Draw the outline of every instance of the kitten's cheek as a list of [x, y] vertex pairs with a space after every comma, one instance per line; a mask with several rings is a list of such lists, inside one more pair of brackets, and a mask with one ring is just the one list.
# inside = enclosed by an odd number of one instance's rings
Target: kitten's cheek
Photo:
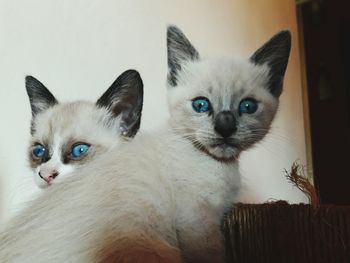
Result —
[[[63, 165], [60, 169], [60, 178], [61, 176], [60, 181], [63, 178], [65, 178], [69, 176], [71, 176], [72, 172], [75, 170], [73, 165], [67, 164], [69, 165]], [[58, 178], [59, 177], [55, 178], [58, 179]]]

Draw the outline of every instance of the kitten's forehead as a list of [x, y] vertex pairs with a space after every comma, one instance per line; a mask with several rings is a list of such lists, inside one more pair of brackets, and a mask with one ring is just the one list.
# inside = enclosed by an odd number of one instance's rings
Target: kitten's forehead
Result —
[[33, 138], [42, 141], [48, 141], [52, 142], [53, 138], [62, 138], [62, 140], [70, 140], [75, 137], [80, 140], [92, 138], [97, 138], [106, 134], [103, 133], [113, 133], [113, 137], [117, 132], [117, 128], [111, 126], [118, 126], [112, 122], [106, 109], [102, 108], [97, 108], [94, 103], [86, 102], [73, 102], [71, 103], [66, 103], [58, 104], [39, 115], [38, 115], [34, 121], [34, 131]]
[[268, 77], [269, 70], [267, 66], [255, 65], [248, 60], [238, 59], [220, 58], [222, 59], [210, 60], [210, 59], [189, 63], [184, 70], [183, 76], [185, 81], [191, 80], [197, 82], [208, 89], [209, 92], [220, 92], [224, 94], [235, 92], [244, 92], [249, 87], [265, 85]]
[[[255, 65], [246, 59], [220, 58], [222, 59], [210, 60], [210, 59], [198, 61], [190, 62], [184, 65], [183, 70], [179, 75], [178, 82], [178, 86], [173, 89], [175, 94], [178, 92], [194, 98], [200, 96], [208, 97], [221, 110], [228, 110], [236, 99], [253, 95], [263, 97], [271, 97], [267, 89], [267, 86], [269, 74], [269, 68], [265, 65]], [[172, 88], [169, 89], [172, 93]]]

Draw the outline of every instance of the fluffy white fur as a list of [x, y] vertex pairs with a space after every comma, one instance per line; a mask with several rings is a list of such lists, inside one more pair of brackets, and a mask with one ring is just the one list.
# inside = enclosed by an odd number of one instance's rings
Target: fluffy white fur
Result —
[[[44, 196], [18, 217], [0, 234], [0, 257], [3, 262], [180, 262], [224, 262], [223, 243], [220, 226], [224, 213], [236, 200], [240, 187], [240, 178], [237, 161], [240, 151], [249, 147], [262, 138], [266, 133], [277, 109], [278, 99], [270, 93], [268, 87], [269, 67], [265, 65], [258, 65], [251, 62], [228, 59], [211, 61], [201, 60], [190, 61], [182, 65], [180, 72], [176, 72], [176, 86], [169, 87], [169, 105], [171, 116], [168, 122], [156, 132], [148, 134], [140, 134], [130, 143], [125, 143], [100, 156], [93, 162], [74, 173], [74, 175], [55, 187], [47, 190]], [[211, 141], [220, 137], [214, 130], [212, 117], [206, 113], [197, 113], [192, 108], [192, 100], [199, 96], [209, 97], [216, 112], [228, 109], [235, 110], [240, 101], [248, 96], [259, 100], [259, 110], [250, 116], [237, 116], [237, 132], [231, 136], [240, 142], [239, 147], [229, 145], [211, 146]], [[249, 133], [248, 127], [255, 127], [257, 134]]]
[[[220, 237], [219, 230], [220, 219], [223, 209], [233, 202], [239, 186], [239, 178], [236, 163], [219, 163], [206, 154], [196, 150], [188, 140], [165, 128], [159, 134], [139, 135], [129, 144], [125, 144], [104, 155], [53, 188], [49, 188], [35, 204], [12, 222], [10, 227], [1, 236], [2, 243], [0, 254], [5, 263], [16, 258], [17, 252], [19, 262], [96, 262], [96, 258], [105, 249], [106, 241], [111, 240], [117, 251], [119, 246], [124, 247], [124, 242], [134, 242], [143, 245], [144, 239], [164, 240], [174, 247], [178, 247], [180, 241], [190, 244], [201, 251], [205, 247], [215, 248]], [[201, 244], [197, 239], [210, 232], [209, 243]], [[177, 230], [183, 233], [181, 240], [177, 239]], [[192, 243], [192, 239], [197, 241]]]

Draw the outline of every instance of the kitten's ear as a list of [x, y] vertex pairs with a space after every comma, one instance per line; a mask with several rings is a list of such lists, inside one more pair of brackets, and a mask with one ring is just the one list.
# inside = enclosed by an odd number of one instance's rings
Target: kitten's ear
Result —
[[199, 59], [199, 54], [197, 51], [186, 37], [178, 27], [171, 25], [167, 29], [167, 44], [168, 66], [168, 81], [171, 86], [177, 86], [177, 75], [181, 68], [182, 63], [190, 60], [194, 61]]
[[277, 97], [281, 95], [283, 84], [283, 80], [287, 66], [291, 47], [291, 35], [290, 31], [286, 30], [280, 32], [275, 35], [267, 42], [252, 55], [250, 59], [255, 64], [261, 65], [266, 63], [270, 68], [269, 89], [274, 96]]
[[119, 76], [105, 93], [100, 97], [96, 103], [97, 107], [105, 107], [112, 113], [113, 117], [121, 117], [120, 127], [122, 135], [129, 137], [133, 137], [137, 132], [140, 126], [142, 109], [143, 101], [143, 83], [139, 73], [134, 70], [127, 70]]
[[32, 111], [32, 116], [33, 118], [39, 113], [53, 106], [59, 102], [56, 99], [52, 94], [40, 81], [35, 78], [31, 76], [26, 76], [25, 81], [26, 88], [29, 98]]

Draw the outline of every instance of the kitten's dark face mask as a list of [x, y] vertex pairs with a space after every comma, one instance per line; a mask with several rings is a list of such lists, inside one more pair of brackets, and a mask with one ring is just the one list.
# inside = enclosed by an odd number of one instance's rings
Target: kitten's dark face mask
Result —
[[272, 120], [278, 108], [278, 98], [282, 91], [283, 78], [288, 61], [290, 46], [290, 35], [288, 31], [282, 31], [255, 52], [251, 58], [246, 60], [223, 59], [215, 60], [202, 60], [193, 46], [178, 28], [171, 26], [168, 30], [168, 58], [169, 72], [168, 76], [169, 92], [169, 103], [173, 126], [176, 131], [190, 140], [197, 148], [206, 152], [215, 158], [226, 161], [236, 159], [242, 150], [249, 148], [264, 137], [268, 131]]

